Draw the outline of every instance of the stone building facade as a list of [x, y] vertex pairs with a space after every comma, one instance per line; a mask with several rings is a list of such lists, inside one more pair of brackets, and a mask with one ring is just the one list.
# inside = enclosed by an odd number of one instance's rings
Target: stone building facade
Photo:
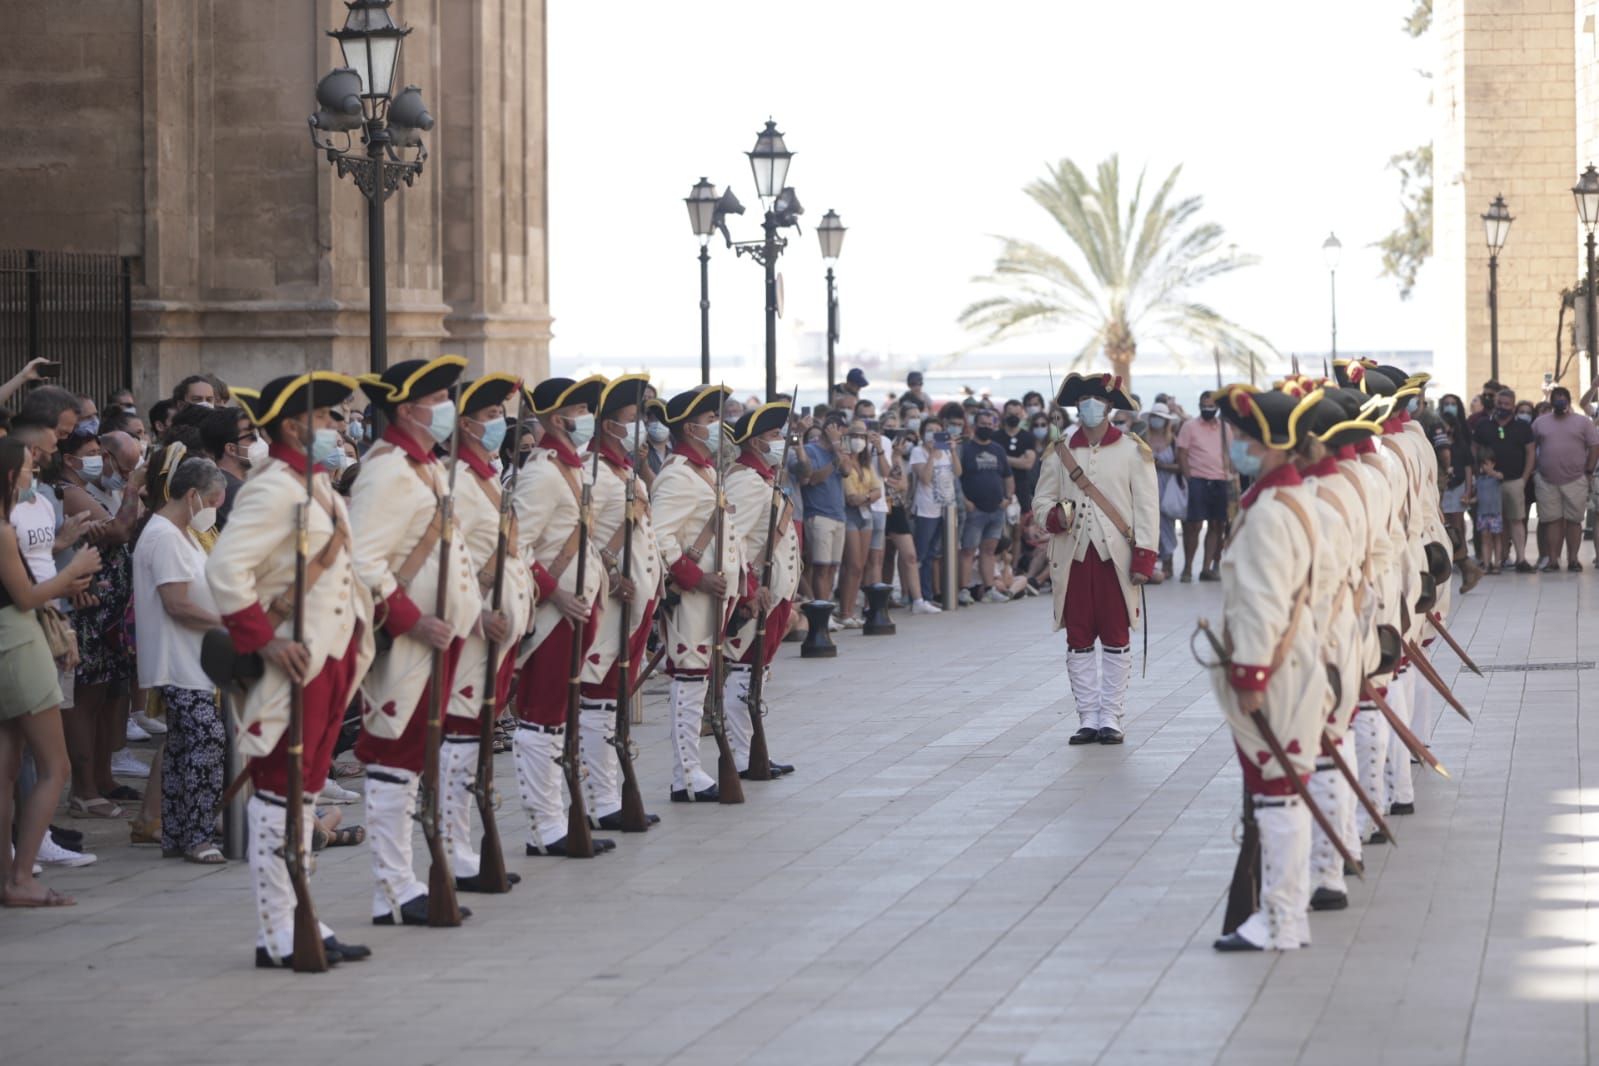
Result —
[[[345, 6], [334, 0], [0, 0], [0, 82], [7, 105], [0, 120], [9, 149], [0, 160], [0, 247], [112, 253], [133, 258], [134, 388], [143, 401], [155, 399], [187, 374], [203, 370], [244, 385], [313, 366], [358, 373], [368, 368], [367, 201], [313, 149], [306, 129], [318, 77], [340, 63], [339, 49], [325, 31], [344, 24]], [[387, 201], [389, 361], [449, 351], [468, 355], [475, 373], [486, 366], [541, 376], [549, 363], [544, 0], [396, 0], [392, 14], [413, 31], [405, 43], [396, 85], [418, 84], [435, 118], [424, 175]]]

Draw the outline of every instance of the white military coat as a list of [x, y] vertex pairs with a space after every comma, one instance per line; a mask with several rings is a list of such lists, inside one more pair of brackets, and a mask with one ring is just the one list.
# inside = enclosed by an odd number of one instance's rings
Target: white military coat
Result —
[[682, 595], [676, 607], [666, 613], [664, 621], [667, 644], [667, 661], [670, 671], [696, 673], [709, 669], [712, 645], [743, 589], [746, 565], [738, 523], [745, 517], [729, 513], [725, 518], [726, 544], [720, 571], [728, 585], [720, 609], [703, 590], [684, 587], [685, 578], [712, 571], [717, 557], [717, 540], [714, 534], [707, 540], [697, 564], [686, 554], [697, 542], [708, 521], [714, 520], [716, 503], [715, 468], [709, 461], [677, 452], [658, 471], [651, 494], [654, 528], [664, 568]]

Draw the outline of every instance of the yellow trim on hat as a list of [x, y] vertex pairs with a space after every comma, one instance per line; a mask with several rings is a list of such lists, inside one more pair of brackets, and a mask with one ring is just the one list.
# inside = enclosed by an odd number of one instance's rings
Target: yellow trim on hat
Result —
[[[695, 394], [694, 398], [686, 407], [685, 414], [675, 419], [670, 417], [669, 410], [665, 420], [669, 425], [682, 423], [686, 419], [686, 411], [691, 411], [698, 407], [705, 397], [712, 393], [719, 393], [723, 396], [724, 400], [732, 395], [732, 390], [724, 385], [706, 386]], [[720, 421], [720, 410], [718, 409], [718, 417]]]
[[613, 389], [622, 384], [637, 381], [647, 384], [650, 379], [648, 373], [639, 373], [635, 374], [624, 374], [612, 380], [602, 389], [598, 408], [602, 411]]
[[[789, 401], [772, 401], [759, 406], [745, 413], [747, 429], [752, 430], [763, 412], [773, 409], [782, 409], [789, 414], [785, 418], [792, 414], [793, 404]], [[731, 443], [742, 444], [751, 439], [751, 433], [747, 431], [744, 437], [731, 437]]]
[[521, 378], [516, 375], [502, 372], [494, 372], [482, 376], [470, 383], [468, 387], [463, 390], [458, 405], [458, 413], [464, 414], [468, 411], [467, 403], [478, 390], [482, 386], [488, 383], [501, 382], [510, 382], [513, 387], [512, 391], [521, 386]]
[[1311, 436], [1318, 440], [1324, 441], [1338, 434], [1352, 429], [1367, 430], [1371, 431], [1373, 435], [1382, 435], [1382, 427], [1380, 423], [1367, 420], [1363, 418], [1355, 418], [1342, 421], [1333, 425], [1321, 433], [1312, 433]]
[[1220, 391], [1236, 415], [1238, 410], [1234, 398], [1239, 392], [1250, 395], [1250, 414], [1261, 431], [1261, 442], [1270, 448], [1269, 440], [1271, 433], [1269, 422], [1254, 397], [1263, 391], [1254, 386], [1240, 383], [1226, 386]]
[[1397, 397], [1383, 396], [1372, 396], [1359, 410], [1359, 415], [1362, 420], [1371, 421], [1380, 426], [1392, 417], [1392, 411], [1397, 401]]
[[597, 382], [603, 386], [607, 379], [602, 374], [593, 374], [588, 377], [574, 382], [558, 396], [555, 402], [549, 406], [541, 409], [533, 403], [532, 390], [526, 390], [530, 408], [535, 415], [547, 415], [567, 406], [567, 401], [573, 393], [579, 389]]
[[1290, 450], [1296, 447], [1298, 442], [1298, 422], [1305, 413], [1319, 404], [1324, 397], [1324, 389], [1317, 388], [1300, 399], [1288, 416], [1288, 442], [1277, 450]]
[[384, 388], [389, 392], [383, 401], [391, 405], [409, 401], [410, 391], [423, 376], [442, 367], [453, 366], [464, 371], [467, 365], [466, 357], [457, 355], [447, 354], [438, 356], [428, 361], [407, 377], [402, 386], [397, 389], [384, 380], [380, 374], [369, 373], [361, 375], [358, 380], [360, 384], [374, 384]]
[[353, 392], [359, 385], [357, 378], [331, 371], [312, 371], [295, 378], [281, 390], [269, 409], [259, 415], [245, 402], [249, 399], [260, 400], [261, 394], [256, 390], [234, 388], [230, 390], [232, 396], [241, 400], [240, 405], [255, 426], [263, 426], [272, 421], [277, 417], [288, 400], [304, 387], [315, 382], [327, 382], [341, 385]]

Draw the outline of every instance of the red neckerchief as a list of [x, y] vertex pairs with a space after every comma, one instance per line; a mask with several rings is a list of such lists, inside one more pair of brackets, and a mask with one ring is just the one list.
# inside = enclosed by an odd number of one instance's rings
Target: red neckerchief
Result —
[[400, 450], [412, 461], [419, 464], [432, 464], [436, 460], [431, 446], [424, 446], [418, 443], [409, 434], [400, 432], [395, 426], [389, 425], [383, 433], [380, 439]]
[[1383, 427], [1384, 433], [1390, 435], [1402, 432], [1404, 423], [1404, 419], [1397, 415], [1387, 420], [1383, 423]]
[[1323, 459], [1308, 467], [1303, 472], [1303, 476], [1321, 478], [1331, 476], [1337, 473], [1337, 458], [1329, 452]]
[[1284, 463], [1271, 472], [1256, 481], [1240, 500], [1240, 508], [1247, 509], [1258, 500], [1260, 494], [1267, 488], [1278, 488], [1303, 484], [1301, 475], [1292, 463]]
[[772, 468], [760, 458], [756, 456], [752, 450], [744, 448], [736, 461], [737, 464], [751, 469], [758, 473], [766, 481], [771, 482], [774, 476]]
[[1353, 445], [1354, 450], [1357, 455], [1375, 454], [1376, 449], [1373, 437], [1368, 437]]
[[489, 461], [478, 457], [472, 450], [461, 448], [458, 452], [458, 458], [466, 463], [471, 470], [482, 480], [494, 480], [496, 477], [494, 469]]
[[306, 456], [304, 452], [297, 451], [286, 445], [274, 441], [269, 444], [269, 456], [286, 464], [298, 474], [303, 475], [306, 469]]
[[550, 453], [556, 460], [570, 467], [581, 469], [582, 460], [569, 442], [552, 434], [547, 433], [539, 445]]
[[1345, 461], [1355, 461], [1358, 457], [1358, 448], [1354, 445], [1345, 445], [1339, 447], [1337, 451], [1337, 459]]
[[[1087, 437], [1085, 430], [1079, 426], [1069, 441], [1069, 448], [1080, 448], [1092, 446]], [[1115, 426], [1109, 426], [1098, 445], [1102, 447], [1113, 443], [1121, 438], [1122, 434]]]
[[683, 442], [686, 446], [674, 448], [674, 454], [681, 456], [691, 464], [704, 469], [715, 470], [715, 464], [708, 454], [701, 455], [701, 446], [696, 442], [692, 442], [685, 436]]
[[633, 465], [632, 457], [616, 449], [610, 439], [601, 440], [596, 439], [589, 444], [590, 451], [599, 454], [602, 459], [614, 466], [629, 471]]

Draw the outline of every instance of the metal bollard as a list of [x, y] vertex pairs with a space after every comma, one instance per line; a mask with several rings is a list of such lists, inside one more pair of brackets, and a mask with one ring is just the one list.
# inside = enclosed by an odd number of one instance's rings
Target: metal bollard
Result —
[[946, 506], [944, 517], [942, 570], [943, 576], [942, 608], [946, 611], [954, 611], [958, 608], [959, 556], [959, 513], [956, 505], [952, 502]]
[[836, 657], [838, 650], [831, 638], [828, 625], [834, 606], [831, 600], [811, 600], [801, 605], [801, 609], [807, 618], [808, 630], [801, 648], [801, 658], [827, 658]]
[[867, 602], [866, 616], [862, 632], [864, 636], [895, 635], [896, 627], [889, 614], [888, 606], [893, 586], [884, 582], [867, 586], [863, 589]]

